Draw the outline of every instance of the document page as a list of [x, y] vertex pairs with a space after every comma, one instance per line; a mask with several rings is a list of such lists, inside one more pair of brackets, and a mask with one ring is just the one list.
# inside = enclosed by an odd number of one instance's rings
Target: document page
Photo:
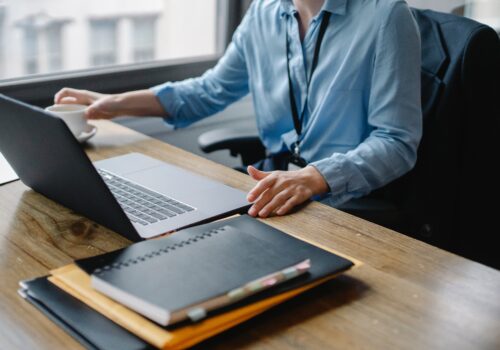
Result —
[[17, 175], [6, 160], [0, 152], [0, 185], [19, 179]]

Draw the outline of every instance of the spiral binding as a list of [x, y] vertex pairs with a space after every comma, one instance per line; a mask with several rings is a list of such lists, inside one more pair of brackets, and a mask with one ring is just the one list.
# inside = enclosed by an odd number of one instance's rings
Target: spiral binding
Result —
[[221, 232], [226, 230], [229, 226], [223, 226], [223, 227], [207, 231], [183, 241], [167, 246], [158, 249], [149, 253], [143, 255], [136, 258], [131, 258], [127, 260], [113, 263], [94, 270], [93, 274], [97, 275], [101, 275], [108, 271], [119, 269], [133, 265], [170, 252], [183, 247], [197, 242], [206, 238], [208, 238]]

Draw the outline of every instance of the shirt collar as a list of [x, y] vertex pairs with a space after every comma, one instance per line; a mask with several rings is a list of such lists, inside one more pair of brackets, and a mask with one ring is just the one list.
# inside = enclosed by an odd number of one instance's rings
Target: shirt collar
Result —
[[[346, 15], [347, 0], [326, 0], [320, 12], [325, 11], [329, 12], [333, 14], [342, 15]], [[281, 9], [280, 16], [289, 15], [293, 15], [296, 11], [295, 7], [293, 4], [292, 0], [280, 0]]]

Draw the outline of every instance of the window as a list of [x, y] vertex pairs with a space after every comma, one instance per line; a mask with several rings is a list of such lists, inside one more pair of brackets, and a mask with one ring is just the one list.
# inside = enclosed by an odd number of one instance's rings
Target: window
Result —
[[133, 61], [137, 62], [152, 61], [155, 57], [156, 26], [156, 17], [145, 17], [141, 18], [133, 18]]
[[47, 72], [55, 72], [59, 71], [63, 68], [63, 64], [62, 35], [62, 30], [63, 26], [59, 22], [51, 25], [46, 28], [47, 60], [47, 66], [48, 64]]
[[116, 20], [92, 20], [90, 24], [91, 33], [89, 45], [91, 54], [90, 61], [91, 66], [95, 67], [100, 66], [111, 65], [117, 62], [117, 58], [116, 56], [118, 47], [117, 43], [116, 26]]
[[9, 55], [4, 55], [4, 49], [0, 53], [0, 80], [24, 77], [35, 74], [42, 74], [113, 66], [158, 60], [214, 55], [220, 53], [216, 41], [221, 39], [217, 26], [218, 18], [228, 13], [220, 11], [221, 6], [235, 0], [71, 0], [0, 0], [0, 44], [9, 49]]
[[51, 72], [60, 70], [62, 66], [62, 28], [69, 21], [52, 17], [44, 12], [39, 12], [28, 16], [16, 22], [16, 27], [22, 31], [22, 70], [28, 75], [37, 73], [41, 71]]
[[38, 72], [38, 37], [36, 29], [33, 25], [27, 25], [23, 28], [24, 32], [24, 39], [23, 37], [24, 49], [23, 55], [24, 59], [24, 70], [25, 74], [34, 74]]

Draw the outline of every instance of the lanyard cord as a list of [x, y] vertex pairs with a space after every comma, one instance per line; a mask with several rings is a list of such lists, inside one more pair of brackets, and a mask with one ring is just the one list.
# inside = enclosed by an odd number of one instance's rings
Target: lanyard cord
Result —
[[311, 70], [306, 89], [306, 97], [303, 110], [300, 117], [299, 116], [294, 94], [290, 71], [288, 35], [288, 31], [286, 29], [286, 49], [287, 69], [289, 89], [289, 93], [290, 103], [294, 125], [294, 127], [298, 136], [294, 146], [294, 152], [296, 156], [299, 156], [299, 146], [302, 129], [302, 121], [307, 105], [310, 83], [318, 62], [320, 47], [329, 22], [330, 12], [324, 12], [319, 31], [316, 43]]

